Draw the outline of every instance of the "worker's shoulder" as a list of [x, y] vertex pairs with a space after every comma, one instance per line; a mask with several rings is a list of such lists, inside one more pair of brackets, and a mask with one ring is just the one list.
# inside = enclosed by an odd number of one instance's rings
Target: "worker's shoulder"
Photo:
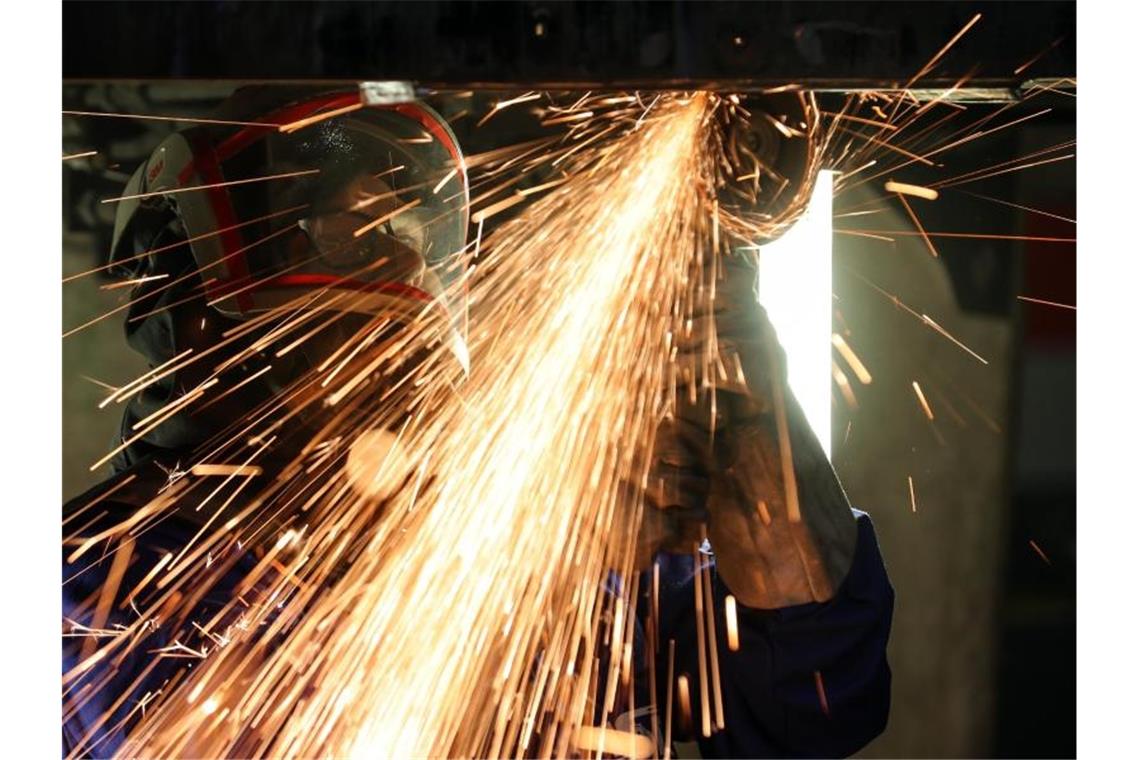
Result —
[[851, 511], [855, 519], [857, 527], [858, 541], [857, 554], [861, 551], [873, 550], [877, 555], [878, 551], [878, 538], [873, 519], [870, 514], [866, 511], [852, 507]]
[[876, 537], [876, 532], [871, 514], [866, 511], [852, 507], [851, 511], [855, 519], [858, 529], [860, 537], [866, 535], [872, 538]]

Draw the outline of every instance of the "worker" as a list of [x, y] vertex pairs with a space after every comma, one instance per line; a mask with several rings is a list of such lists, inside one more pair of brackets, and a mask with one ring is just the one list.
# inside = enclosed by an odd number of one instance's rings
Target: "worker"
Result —
[[[268, 483], [328, 419], [320, 404], [298, 402], [321, 392], [298, 380], [380, 317], [386, 339], [406, 339], [407, 358], [399, 370], [377, 378], [372, 394], [394, 387], [440, 344], [458, 378], [467, 370], [464, 274], [455, 253], [463, 250], [468, 226], [467, 179], [457, 140], [443, 119], [421, 102], [358, 108], [358, 94], [263, 86], [239, 90], [223, 107], [218, 121], [171, 135], [135, 173], [118, 203], [111, 263], [119, 274], [137, 281], [126, 320], [127, 341], [157, 369], [128, 401], [109, 479], [64, 506], [64, 752], [101, 757], [122, 749], [156, 693], [186, 661], [172, 637], [185, 618], [144, 629], [145, 642], [93, 660], [93, 637], [133, 619], [133, 590], [202, 528], [204, 516], [174, 497], [160, 520], [143, 512], [165, 493], [177, 494], [190, 464], [239, 436], [253, 434], [249, 421], [287, 415], [253, 482]], [[746, 251], [724, 256], [725, 278], [710, 309], [696, 318], [714, 321], [720, 346], [740, 356], [741, 376], [678, 403], [676, 415], [658, 431], [640, 548], [660, 579], [656, 661], [646, 662], [645, 598], [636, 627], [638, 705], [647, 705], [645, 668], [656, 667], [657, 705], [665, 704], [669, 688], [661, 642], [674, 643], [674, 672], [697, 678], [699, 651], [694, 610], [695, 555], [709, 567], [716, 610], [731, 593], [736, 603], [740, 647], [731, 652], [718, 626], [724, 727], [704, 735], [700, 694], [694, 689], [691, 714], [674, 713], [675, 740], [695, 739], [705, 757], [841, 756], [853, 753], [884, 729], [890, 701], [890, 673], [885, 656], [894, 599], [869, 517], [851, 507], [786, 383], [776, 337], [755, 297], [755, 259]], [[286, 306], [340, 316], [300, 349], [268, 359], [277, 346], [263, 342], [276, 323], [258, 318]], [[206, 618], [224, 607], [258, 558], [237, 550], [218, 558], [214, 584], [198, 589], [192, 618]], [[135, 516], [143, 527], [111, 550], [91, 549], [100, 533]], [[220, 370], [227, 372], [231, 390], [195, 404], [176, 405]], [[681, 342], [679, 361], [695, 361], [703, 348], [696, 338]], [[450, 166], [456, 177], [448, 192], [431, 192]], [[343, 114], [303, 127], [303, 119], [339, 108]], [[623, 717], [631, 730], [645, 730], [644, 712]], [[794, 487], [784, 479], [784, 461], [794, 463]], [[242, 177], [272, 178], [218, 187]], [[220, 349], [209, 361], [184, 361]]]

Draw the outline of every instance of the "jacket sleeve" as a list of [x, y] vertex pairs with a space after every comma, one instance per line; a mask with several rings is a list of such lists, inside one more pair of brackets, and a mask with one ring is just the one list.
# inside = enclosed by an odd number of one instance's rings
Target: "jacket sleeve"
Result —
[[891, 676], [886, 657], [894, 594], [886, 573], [869, 516], [857, 510], [858, 540], [855, 557], [847, 577], [832, 600], [775, 610], [737, 608], [739, 650], [728, 652], [725, 628], [724, 603], [728, 590], [713, 571], [713, 584], [724, 728], [708, 737], [701, 736], [701, 691], [698, 687], [698, 657], [691, 571], [687, 583], [674, 584], [662, 607], [662, 641], [676, 640], [675, 674], [687, 673], [692, 687], [692, 718], [688, 727], [678, 722], [684, 717], [674, 712], [674, 735], [682, 739], [695, 736], [703, 757], [842, 757], [857, 751], [885, 729], [889, 709]]

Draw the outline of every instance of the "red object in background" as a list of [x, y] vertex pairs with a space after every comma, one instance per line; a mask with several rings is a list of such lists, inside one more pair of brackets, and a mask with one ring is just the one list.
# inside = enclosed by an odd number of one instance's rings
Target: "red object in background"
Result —
[[[1026, 241], [1024, 245], [1023, 282], [1017, 295], [1076, 306], [1076, 243], [1062, 243]], [[1027, 347], [1042, 349], [1073, 348], [1076, 340], [1076, 312], [1065, 308], [1019, 300], [1024, 320], [1024, 342]], [[1026, 212], [1025, 217], [1025, 235], [1033, 237], [1075, 237], [1075, 225], [1061, 220]], [[1073, 209], [1059, 208], [1041, 209], [1062, 216], [1071, 215]]]

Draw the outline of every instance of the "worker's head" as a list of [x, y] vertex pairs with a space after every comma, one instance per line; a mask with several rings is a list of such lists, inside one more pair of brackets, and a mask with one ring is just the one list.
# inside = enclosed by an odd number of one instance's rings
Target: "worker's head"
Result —
[[[258, 88], [238, 91], [221, 109], [220, 119], [170, 135], [132, 177], [119, 202], [111, 257], [119, 272], [140, 280], [128, 321], [128, 338], [156, 364], [191, 348], [201, 351], [233, 339], [234, 350], [294, 320], [296, 326], [265, 347], [273, 356], [266, 376], [279, 392], [353, 339], [391, 340], [398, 333], [409, 346], [408, 353], [445, 352], [458, 371], [466, 371], [466, 291], [464, 247], [468, 223], [468, 187], [463, 159], [454, 136], [441, 116], [419, 101], [383, 106], [362, 105], [359, 93]], [[208, 363], [214, 369], [232, 351]]]

